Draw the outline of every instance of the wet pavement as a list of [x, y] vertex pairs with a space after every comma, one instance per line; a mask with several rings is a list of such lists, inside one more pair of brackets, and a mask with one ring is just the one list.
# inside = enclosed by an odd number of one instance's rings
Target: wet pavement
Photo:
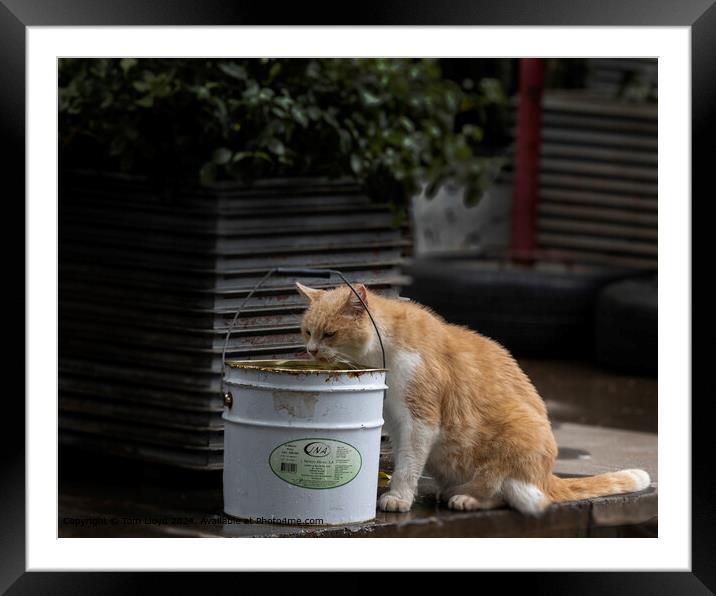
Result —
[[[187, 471], [123, 460], [95, 461], [89, 453], [61, 450], [58, 537], [265, 537], [270, 536], [319, 537], [466, 537], [555, 536], [568, 537], [656, 536], [657, 531], [658, 477], [656, 419], [656, 380], [610, 373], [590, 365], [560, 361], [529, 361], [521, 363], [547, 401], [560, 451], [555, 470], [558, 475], [589, 475], [626, 468], [644, 468], [652, 477], [652, 485], [643, 492], [554, 505], [540, 518], [527, 517], [507, 508], [488, 511], [455, 512], [436, 502], [434, 483], [427, 477], [420, 479], [420, 495], [410, 513], [379, 513], [372, 522], [340, 526], [291, 526], [251, 523], [226, 517], [222, 512], [221, 473]], [[391, 472], [392, 464], [389, 440], [382, 442], [381, 469]]]
[[618, 372], [583, 361], [519, 359], [520, 365], [531, 379], [545, 401], [553, 420], [576, 422], [589, 425], [603, 426], [656, 433], [658, 429], [658, 413], [657, 408], [658, 382], [656, 377], [633, 375]]

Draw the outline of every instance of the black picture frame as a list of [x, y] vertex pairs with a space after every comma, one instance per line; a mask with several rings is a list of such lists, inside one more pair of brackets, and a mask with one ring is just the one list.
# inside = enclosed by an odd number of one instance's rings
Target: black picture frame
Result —
[[[2, 164], [5, 222], [25, 222], [25, 42], [26, 26], [180, 25], [360, 25], [599, 26], [691, 26], [692, 74], [692, 195], [705, 191], [711, 166], [709, 153], [698, 149], [713, 144], [716, 95], [716, 7], [711, 0], [600, 0], [553, 0], [536, 3], [515, 0], [389, 1], [362, 4], [350, 12], [345, 4], [320, 2], [272, 5], [221, 0], [134, 0], [120, 3], [108, 0], [0, 0], [0, 45], [3, 51], [0, 72], [0, 123], [4, 147]], [[207, 584], [207, 578], [150, 573], [25, 573], [25, 447], [24, 408], [18, 391], [6, 391], [3, 402], [3, 477], [0, 493], [0, 590], [13, 594], [80, 593], [96, 594], [167, 591], [175, 580], [181, 583], [181, 593]], [[716, 588], [716, 544], [709, 444], [706, 437], [705, 397], [693, 400], [692, 537], [692, 572], [606, 573], [530, 573], [508, 574], [499, 578], [501, 591], [524, 585], [534, 592], [593, 594], [615, 593], [686, 594], [712, 593]], [[7, 312], [25, 312], [25, 281], [7, 296]], [[18, 377], [25, 350], [14, 344], [5, 366]]]

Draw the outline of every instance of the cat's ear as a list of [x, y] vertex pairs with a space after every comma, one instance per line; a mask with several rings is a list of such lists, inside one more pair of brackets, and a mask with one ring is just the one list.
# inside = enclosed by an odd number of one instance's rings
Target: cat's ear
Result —
[[[353, 291], [350, 291], [346, 305], [346, 309], [352, 312], [362, 313], [365, 309], [363, 304], [368, 305], [367, 292], [365, 285], [361, 284], [356, 284], [354, 287], [360, 297], [360, 300]], [[363, 303], [360, 302], [362, 298]]]
[[301, 294], [305, 297], [311, 302], [317, 299], [323, 292], [323, 290], [315, 289], [304, 285], [297, 281], [295, 284], [298, 291]]

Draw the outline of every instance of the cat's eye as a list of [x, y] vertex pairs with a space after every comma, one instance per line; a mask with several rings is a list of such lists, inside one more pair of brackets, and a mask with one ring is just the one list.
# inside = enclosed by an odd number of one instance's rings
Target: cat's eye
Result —
[[337, 333], [334, 331], [332, 332], [324, 332], [324, 337], [328, 338], [332, 337]]
[[311, 334], [310, 330], [306, 329], [304, 331], [310, 338]]

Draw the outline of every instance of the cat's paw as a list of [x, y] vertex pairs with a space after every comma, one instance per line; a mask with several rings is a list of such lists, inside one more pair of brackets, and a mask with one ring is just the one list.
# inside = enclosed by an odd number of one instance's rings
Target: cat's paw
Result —
[[409, 511], [412, 505], [412, 500], [409, 500], [402, 498], [395, 494], [390, 492], [386, 492], [378, 499], [378, 506], [382, 511], [397, 512], [405, 512]]
[[450, 509], [465, 511], [471, 511], [483, 508], [483, 505], [481, 501], [469, 495], [460, 494], [452, 496], [449, 500], [447, 504]]

